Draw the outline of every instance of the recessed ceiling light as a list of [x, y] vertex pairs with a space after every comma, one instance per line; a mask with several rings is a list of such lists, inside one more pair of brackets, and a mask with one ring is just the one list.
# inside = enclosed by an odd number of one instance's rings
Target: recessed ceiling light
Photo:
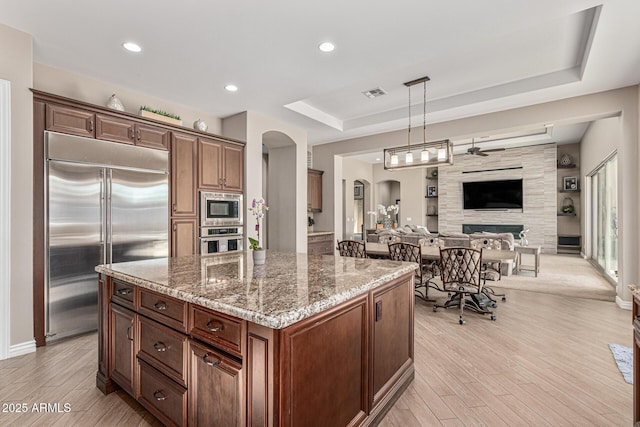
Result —
[[225, 86], [225, 88], [226, 90], [232, 92], [236, 92], [238, 89], [237, 85], [229, 84]]
[[327, 42], [323, 42], [317, 47], [323, 52], [331, 52], [335, 49], [335, 45], [333, 43]]
[[137, 53], [141, 52], [142, 48], [137, 44], [132, 42], [124, 42], [122, 46], [127, 50], [131, 52]]

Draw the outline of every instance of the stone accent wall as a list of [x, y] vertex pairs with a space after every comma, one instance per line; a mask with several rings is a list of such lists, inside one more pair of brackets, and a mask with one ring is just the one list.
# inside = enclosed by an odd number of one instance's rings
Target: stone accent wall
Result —
[[[529, 245], [541, 245], [544, 253], [557, 253], [557, 154], [556, 143], [509, 149], [499, 152], [490, 153], [488, 157], [465, 155], [455, 155], [454, 165], [440, 167], [438, 173], [438, 222], [440, 232], [462, 232], [462, 224], [523, 224], [525, 229], [531, 229], [528, 235]], [[462, 182], [481, 181], [523, 178], [523, 209], [508, 211], [480, 211], [463, 209]], [[491, 169], [506, 168], [517, 167], [517, 169], [491, 171]], [[480, 171], [475, 173], [462, 173], [470, 171]]]

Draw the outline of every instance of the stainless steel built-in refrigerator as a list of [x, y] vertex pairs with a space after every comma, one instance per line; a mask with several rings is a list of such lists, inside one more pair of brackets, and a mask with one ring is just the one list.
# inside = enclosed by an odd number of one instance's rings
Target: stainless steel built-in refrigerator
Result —
[[47, 341], [53, 340], [97, 329], [98, 323], [98, 278], [94, 268], [98, 264], [132, 261], [168, 256], [168, 152], [50, 132], [45, 132], [46, 156], [46, 213], [47, 217], [45, 311]]

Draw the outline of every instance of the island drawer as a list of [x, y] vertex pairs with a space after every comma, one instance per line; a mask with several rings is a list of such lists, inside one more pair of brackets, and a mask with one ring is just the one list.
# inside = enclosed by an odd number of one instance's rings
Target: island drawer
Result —
[[229, 316], [199, 307], [192, 306], [190, 317], [190, 331], [191, 335], [204, 341], [209, 342], [224, 350], [236, 355], [241, 356], [241, 341], [243, 326], [242, 320]]
[[134, 302], [135, 288], [133, 285], [120, 281], [116, 279], [113, 279], [113, 286], [111, 300], [121, 305], [134, 310]]
[[140, 340], [138, 357], [142, 359], [176, 381], [186, 387], [187, 365], [187, 336], [177, 332], [143, 316], [139, 316], [139, 322]]
[[145, 289], [140, 289], [140, 307], [138, 311], [142, 314], [183, 332], [187, 332], [187, 310], [188, 304], [183, 301]]
[[187, 423], [187, 390], [166, 377], [141, 360], [139, 363], [140, 381], [139, 387], [140, 393], [138, 401], [163, 423], [168, 426], [185, 426]]

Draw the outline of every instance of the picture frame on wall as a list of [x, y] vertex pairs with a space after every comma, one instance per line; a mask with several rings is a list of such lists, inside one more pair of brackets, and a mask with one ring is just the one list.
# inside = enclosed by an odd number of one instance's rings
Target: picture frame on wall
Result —
[[563, 177], [563, 190], [568, 191], [577, 191], [578, 189], [578, 178], [574, 176], [566, 176], [568, 177]]
[[427, 186], [427, 197], [437, 197], [437, 187], [435, 186]]

